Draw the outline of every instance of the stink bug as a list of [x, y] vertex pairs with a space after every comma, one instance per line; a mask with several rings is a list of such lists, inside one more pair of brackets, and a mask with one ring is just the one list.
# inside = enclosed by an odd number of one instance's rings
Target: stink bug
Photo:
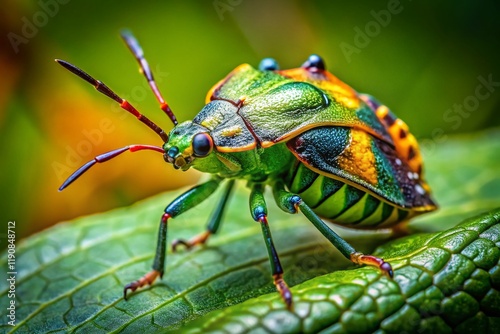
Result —
[[169, 221], [200, 203], [216, 190], [222, 183], [226, 184], [221, 198], [205, 232], [187, 241], [175, 240], [172, 244], [174, 252], [179, 245], [189, 248], [206, 242], [209, 236], [217, 232], [235, 180], [244, 178], [250, 186], [250, 214], [255, 221], [260, 223], [268, 253], [275, 285], [288, 307], [292, 306], [292, 295], [283, 277], [283, 270], [268, 227], [267, 208], [263, 194], [266, 186], [271, 186], [277, 205], [288, 213], [301, 212], [343, 255], [354, 263], [373, 265], [392, 278], [393, 274], [392, 265], [377, 257], [360, 253], [327, 226], [320, 217], [335, 223], [358, 229], [373, 229], [391, 227], [421, 213], [435, 210], [436, 206], [430, 196], [430, 189], [423, 179], [421, 155], [415, 137], [410, 133], [406, 124], [371, 96], [358, 93], [326, 70], [324, 60], [313, 54], [300, 68], [281, 70], [273, 59], [264, 59], [258, 70], [246, 64], [240, 65], [211, 89], [206, 98], [206, 104], [193, 120], [179, 123], [158, 89], [149, 66], [137, 41], [130, 32], [123, 32], [122, 37], [136, 59], [162, 109], [174, 124], [174, 128], [168, 134], [102, 83], [68, 62], [56, 60], [59, 64], [88, 82], [158, 134], [163, 146], [133, 145], [99, 155], [72, 174], [58, 190], [63, 190], [95, 164], [107, 161], [127, 151], [152, 150], [162, 153], [165, 161], [184, 171], [192, 167], [213, 176], [210, 180], [185, 192], [167, 206], [160, 220], [158, 243], [152, 271], [124, 287], [124, 299], [128, 292], [152, 283], [164, 273], [166, 250], [166, 234]]

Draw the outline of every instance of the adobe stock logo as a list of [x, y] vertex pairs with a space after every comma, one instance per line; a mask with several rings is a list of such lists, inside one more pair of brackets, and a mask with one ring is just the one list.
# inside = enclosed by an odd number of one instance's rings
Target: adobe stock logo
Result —
[[487, 100], [495, 94], [500, 86], [500, 81], [494, 81], [492, 72], [486, 76], [480, 75], [476, 78], [478, 82], [474, 90], [474, 93], [464, 97], [462, 101], [458, 101], [449, 108], [445, 110], [442, 116], [443, 121], [451, 125], [448, 127], [438, 127], [433, 129], [431, 133], [431, 138], [419, 139], [419, 143], [422, 151], [425, 151], [427, 155], [433, 154], [438, 146], [448, 140], [448, 136], [446, 133], [450, 128], [456, 130], [460, 128], [464, 122], [478, 110], [482, 102]]
[[373, 39], [380, 35], [382, 29], [387, 27], [391, 23], [393, 16], [400, 14], [404, 8], [399, 0], [388, 0], [386, 9], [378, 10], [380, 11], [371, 10], [370, 15], [374, 18], [365, 24], [363, 29], [358, 26], [353, 27], [355, 34], [353, 38], [353, 45], [344, 41], [338, 44], [348, 64], [352, 61], [352, 55], [361, 53], [363, 49], [367, 48]]
[[224, 13], [227, 12], [232, 12], [236, 6], [240, 5], [242, 2], [242, 0], [214, 0], [213, 2], [213, 6], [218, 15], [220, 20], [223, 21], [224, 19]]
[[37, 2], [41, 9], [37, 11], [32, 15], [31, 19], [25, 16], [21, 17], [22, 26], [21, 31], [21, 35], [11, 32], [6, 35], [15, 53], [19, 53], [21, 44], [26, 44], [38, 34], [40, 28], [41, 28], [48, 24], [49, 18], [53, 18], [59, 11], [60, 5], [66, 4], [71, 0], [41, 0]]

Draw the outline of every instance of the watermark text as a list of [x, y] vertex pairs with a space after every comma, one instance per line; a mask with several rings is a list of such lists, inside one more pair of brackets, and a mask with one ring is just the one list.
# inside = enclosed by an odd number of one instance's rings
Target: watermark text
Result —
[[53, 18], [59, 11], [61, 5], [66, 4], [71, 0], [39, 0], [38, 3], [40, 9], [34, 13], [31, 17], [23, 16], [21, 19], [22, 25], [20, 34], [13, 32], [8, 32], [7, 37], [15, 53], [19, 53], [21, 44], [26, 44], [38, 34], [40, 28], [41, 28], [48, 24], [50, 18]]
[[15, 258], [16, 248], [15, 244], [16, 236], [15, 232], [16, 222], [14, 221], [9, 221], [7, 227], [7, 241], [8, 245], [7, 254], [7, 278], [8, 288], [7, 295], [9, 302], [7, 308], [7, 312], [8, 324], [15, 327], [16, 321], [16, 277], [17, 273], [16, 268], [16, 256]]

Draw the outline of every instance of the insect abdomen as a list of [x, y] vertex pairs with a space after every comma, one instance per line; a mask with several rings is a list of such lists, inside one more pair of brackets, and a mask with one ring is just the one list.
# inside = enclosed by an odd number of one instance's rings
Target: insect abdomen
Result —
[[336, 223], [354, 228], [380, 228], [390, 226], [409, 218], [411, 212], [408, 210], [402, 210], [389, 203], [376, 198], [364, 191], [338, 180], [332, 179], [314, 172], [301, 163], [297, 163], [294, 167], [288, 182], [288, 187], [290, 191], [297, 194], [319, 215], [324, 218]]

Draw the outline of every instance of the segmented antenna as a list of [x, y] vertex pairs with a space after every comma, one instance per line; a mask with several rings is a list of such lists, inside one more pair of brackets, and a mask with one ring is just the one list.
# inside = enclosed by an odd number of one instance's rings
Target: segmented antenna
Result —
[[151, 150], [159, 152], [164, 153], [163, 148], [157, 146], [147, 145], [130, 145], [125, 147], [104, 153], [95, 157], [94, 159], [86, 163], [77, 170], [60, 186], [59, 191], [61, 191], [71, 184], [89, 169], [97, 163], [102, 163], [114, 158], [123, 153], [127, 151], [134, 152], [142, 150]]
[[132, 114], [140, 121], [146, 125], [150, 128], [160, 136], [164, 142], [168, 142], [168, 135], [158, 126], [144, 115], [138, 112], [136, 108], [132, 106], [129, 102], [124, 99], [120, 97], [102, 82], [93, 78], [89, 74], [68, 62], [59, 59], [55, 59], [56, 62], [71, 72], [75, 74], [95, 87], [96, 90], [107, 96], [115, 101], [120, 104], [120, 107], [125, 110]]
[[159, 90], [154, 79], [153, 74], [147, 61], [144, 56], [144, 53], [136, 38], [132, 34], [129, 30], [122, 30], [121, 35], [126, 44], [138, 62], [140, 67], [140, 71], [147, 79], [148, 83], [157, 99], [160, 104], [160, 108], [163, 110], [173, 123], [175, 125], [179, 124], [175, 116], [167, 103], [166, 103]]

